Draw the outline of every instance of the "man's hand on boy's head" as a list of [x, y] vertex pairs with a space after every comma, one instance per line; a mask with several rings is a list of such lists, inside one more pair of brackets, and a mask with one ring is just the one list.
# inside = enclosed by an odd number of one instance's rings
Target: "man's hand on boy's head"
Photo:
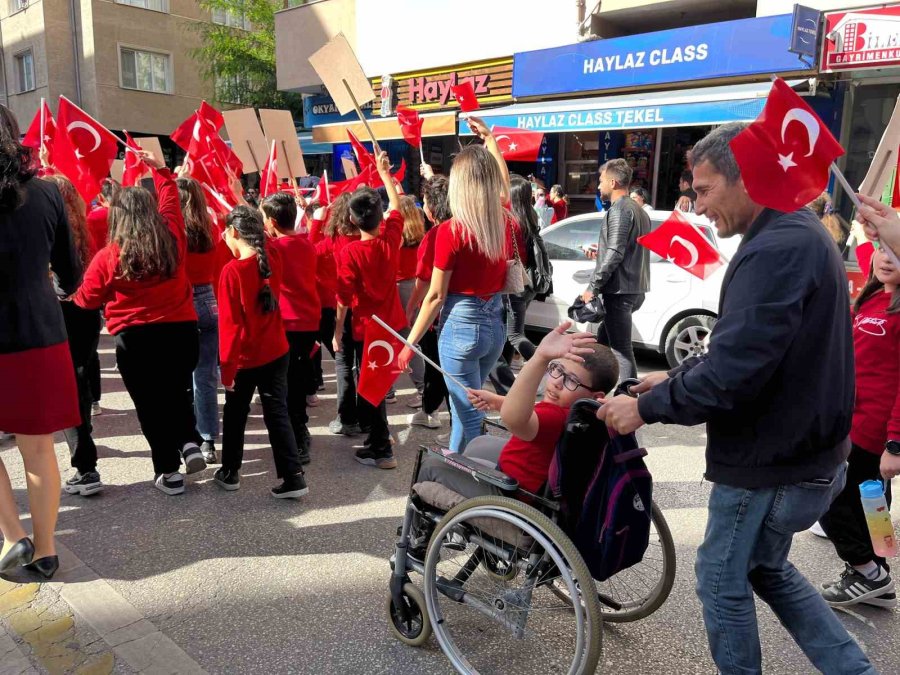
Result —
[[596, 413], [598, 419], [605, 422], [608, 426], [620, 434], [627, 434], [632, 433], [645, 424], [639, 413], [637, 399], [626, 395], [621, 395], [608, 399], [599, 399], [603, 404]]
[[585, 332], [567, 333], [566, 331], [574, 324], [570, 321], [565, 321], [543, 338], [537, 347], [535, 355], [549, 362], [558, 359], [567, 359], [577, 363], [583, 363], [582, 354], [590, 354], [593, 350], [590, 346], [596, 342], [596, 337], [591, 333]]
[[499, 412], [506, 397], [487, 390], [471, 389], [467, 389], [467, 395], [468, 399], [477, 410], [482, 411], [488, 411]]

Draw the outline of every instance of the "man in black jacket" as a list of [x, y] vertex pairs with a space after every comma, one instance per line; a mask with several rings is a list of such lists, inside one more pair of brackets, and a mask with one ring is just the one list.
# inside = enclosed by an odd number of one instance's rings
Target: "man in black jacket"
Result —
[[706, 356], [691, 359], [672, 371], [650, 374], [634, 390], [641, 398], [618, 397], [606, 402], [597, 415], [621, 433], [631, 432], [646, 423], [707, 424], [706, 479], [714, 484], [709, 500], [707, 528], [696, 562], [697, 585], [713, 659], [721, 673], [761, 673], [760, 647], [752, 591], [769, 604], [819, 671], [830, 673], [876, 673], [873, 667], [819, 594], [787, 559], [794, 533], [810, 527], [844, 487], [855, 384], [849, 302], [844, 267], [835, 246], [810, 210], [784, 214], [751, 201], [728, 143], [744, 128], [738, 123], [718, 127], [694, 147], [692, 155], [697, 214], [707, 214], [723, 238], [742, 233], [743, 239], [723, 279], [718, 319]]
[[649, 251], [637, 243], [637, 238], [650, 232], [649, 215], [628, 195], [633, 171], [624, 159], [613, 159], [600, 167], [599, 189], [602, 200], [609, 200], [612, 204], [601, 226], [601, 234], [596, 255], [597, 262], [587, 290], [581, 296], [587, 303], [596, 295], [601, 295], [606, 316], [598, 332], [598, 342], [610, 347], [618, 360], [621, 379], [636, 377], [637, 370], [632, 343], [632, 313], [639, 309], [649, 288]]

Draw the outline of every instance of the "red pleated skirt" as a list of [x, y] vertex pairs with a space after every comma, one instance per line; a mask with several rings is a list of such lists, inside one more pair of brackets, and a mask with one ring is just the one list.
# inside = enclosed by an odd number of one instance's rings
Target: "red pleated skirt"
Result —
[[79, 425], [81, 420], [78, 404], [76, 381], [68, 343], [64, 342], [50, 347], [37, 348], [19, 352], [0, 354], [0, 431], [29, 435], [48, 434]]

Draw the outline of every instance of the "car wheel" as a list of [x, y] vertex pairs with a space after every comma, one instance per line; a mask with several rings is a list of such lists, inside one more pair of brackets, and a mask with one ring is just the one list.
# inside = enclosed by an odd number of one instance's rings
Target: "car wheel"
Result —
[[668, 332], [665, 344], [665, 354], [670, 367], [676, 367], [689, 357], [705, 354], [708, 349], [708, 340], [716, 321], [714, 317], [703, 315], [692, 315], [677, 321]]

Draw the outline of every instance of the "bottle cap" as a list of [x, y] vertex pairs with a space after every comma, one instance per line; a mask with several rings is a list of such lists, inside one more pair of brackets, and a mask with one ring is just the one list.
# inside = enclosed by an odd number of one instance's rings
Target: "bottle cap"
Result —
[[860, 484], [859, 487], [860, 493], [862, 498], [871, 499], [875, 499], [884, 496], [884, 489], [882, 483], [876, 480], [869, 480]]

